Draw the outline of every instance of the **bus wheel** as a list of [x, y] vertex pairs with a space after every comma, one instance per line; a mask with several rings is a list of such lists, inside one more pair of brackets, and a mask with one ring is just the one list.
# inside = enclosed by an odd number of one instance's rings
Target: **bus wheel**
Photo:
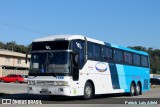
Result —
[[137, 96], [141, 94], [141, 88], [140, 83], [137, 83], [135, 95]]
[[136, 91], [134, 83], [132, 82], [131, 86], [130, 87], [130, 96], [134, 96], [135, 95], [135, 91]]
[[90, 82], [88, 82], [85, 84], [84, 91], [84, 99], [87, 100], [92, 98], [93, 96], [93, 90], [92, 86]]

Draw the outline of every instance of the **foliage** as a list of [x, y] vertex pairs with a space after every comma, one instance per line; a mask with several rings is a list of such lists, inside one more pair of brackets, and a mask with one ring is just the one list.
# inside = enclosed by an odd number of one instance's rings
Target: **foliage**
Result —
[[10, 41], [12, 42], [8, 42], [6, 43], [0, 42], [0, 49], [4, 49], [16, 52], [24, 53], [25, 54], [31, 50], [31, 44], [26, 46], [17, 44], [15, 41]]

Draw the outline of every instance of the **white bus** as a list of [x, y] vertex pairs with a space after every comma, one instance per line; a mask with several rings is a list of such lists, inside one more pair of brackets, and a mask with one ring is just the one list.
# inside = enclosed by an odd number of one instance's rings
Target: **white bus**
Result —
[[101, 41], [89, 38], [79, 35], [58, 35], [36, 39], [32, 42], [32, 47], [29, 76], [27, 89], [29, 94], [35, 94], [50, 95], [51, 97], [62, 96], [82, 96], [86, 99], [90, 99], [94, 97], [94, 95], [98, 94], [121, 93], [129, 93], [131, 96], [143, 94], [141, 93], [150, 89], [149, 82], [149, 76], [150, 72], [148, 55], [146, 52], [138, 51], [127, 48], [122, 47]]

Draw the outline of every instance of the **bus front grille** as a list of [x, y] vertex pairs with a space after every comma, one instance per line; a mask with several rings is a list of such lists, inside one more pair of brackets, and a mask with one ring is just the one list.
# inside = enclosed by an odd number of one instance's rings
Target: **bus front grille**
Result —
[[36, 81], [36, 85], [54, 85], [54, 81]]

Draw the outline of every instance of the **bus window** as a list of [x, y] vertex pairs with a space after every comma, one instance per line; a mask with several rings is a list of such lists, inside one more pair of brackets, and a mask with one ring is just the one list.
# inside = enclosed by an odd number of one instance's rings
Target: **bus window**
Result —
[[130, 64], [132, 64], [132, 58], [133, 60], [132, 56], [132, 53], [126, 52], [124, 52], [124, 55], [125, 63]]
[[102, 47], [102, 60], [112, 60], [113, 59], [113, 55], [112, 52], [113, 52], [111, 48], [106, 47]]
[[102, 53], [101, 57], [102, 55], [102, 60], [107, 60], [107, 48], [106, 47], [102, 47]]
[[145, 67], [148, 67], [148, 58], [145, 56], [141, 56], [141, 65]]
[[114, 52], [114, 61], [117, 62], [123, 62], [123, 52], [119, 50], [115, 49]]
[[88, 57], [89, 59], [93, 59], [94, 57], [94, 44], [89, 42], [88, 43], [87, 47], [88, 45], [87, 49], [88, 47]]
[[112, 60], [113, 58], [113, 53], [112, 55], [113, 52], [111, 48], [107, 48], [107, 60]]
[[133, 54], [133, 61], [134, 65], [140, 65], [140, 55], [136, 54]]
[[80, 54], [80, 67], [82, 67], [84, 63], [84, 41], [80, 40], [77, 40], [73, 42], [73, 49], [75, 52], [79, 52]]
[[101, 51], [100, 53], [101, 49], [99, 45], [94, 45], [94, 58], [96, 59], [100, 59], [101, 55], [100, 56]]

